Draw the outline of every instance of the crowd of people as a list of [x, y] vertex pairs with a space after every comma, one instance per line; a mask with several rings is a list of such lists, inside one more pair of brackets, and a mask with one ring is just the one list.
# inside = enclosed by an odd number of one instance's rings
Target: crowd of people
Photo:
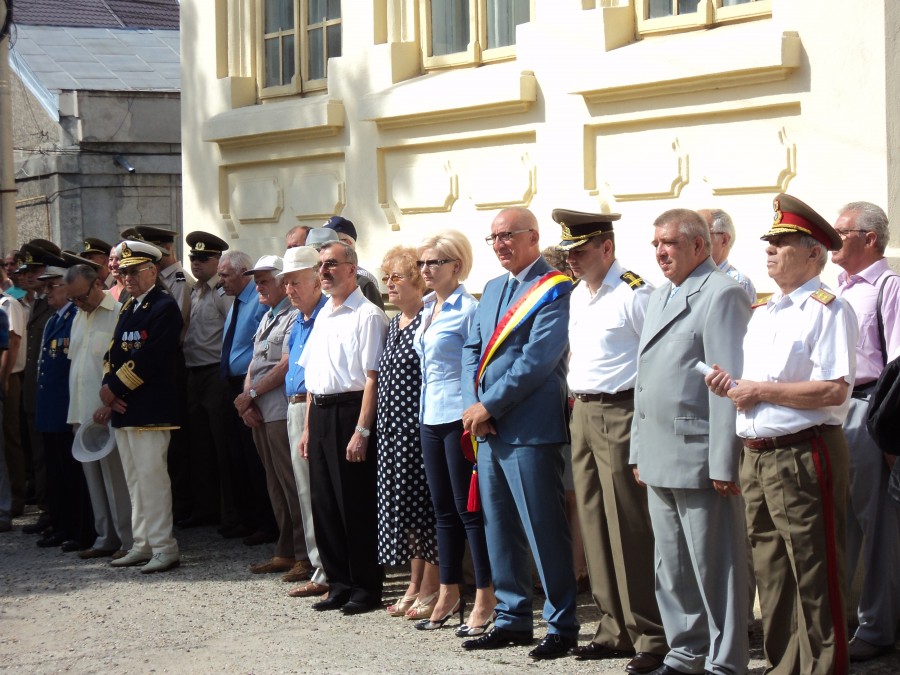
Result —
[[[867, 434], [867, 400], [885, 364], [900, 353], [900, 279], [887, 266], [888, 219], [879, 207], [862, 201], [846, 205], [833, 225], [796, 197], [780, 194], [760, 248], [776, 292], [758, 304], [754, 284], [727, 260], [736, 235], [730, 216], [722, 210], [669, 209], [652, 224], [652, 246], [665, 282], [656, 289], [616, 257], [614, 224], [621, 216], [554, 209], [561, 240], [541, 253], [538, 220], [528, 208], [507, 208], [495, 215], [485, 238], [503, 270], [476, 299], [463, 285], [474, 264], [470, 237], [451, 229], [385, 253], [380, 276], [395, 315], [387, 316], [376, 276], [358, 264], [355, 224], [337, 215], [318, 228], [296, 227], [286, 234], [284, 251], [253, 260], [209, 232], [188, 233], [190, 276], [175, 258], [176, 231], [153, 227], [130, 228], [115, 246], [91, 237], [77, 253], [36, 238], [5, 257], [0, 313], [4, 462], [0, 464], [0, 532], [31, 502], [43, 509], [37, 522], [23, 527], [41, 545], [152, 574], [181, 564], [176, 528], [218, 525], [220, 534], [252, 546], [274, 543], [274, 555], [249, 567], [251, 574], [279, 573], [314, 610], [352, 615], [383, 609], [384, 567], [409, 565], [409, 585], [385, 610], [426, 632], [453, 625], [465, 651], [534, 644], [533, 596], [540, 589], [547, 632], [529, 653], [530, 658], [627, 659], [629, 674], [744, 673], [749, 660], [748, 625], [758, 589], [768, 673], [846, 673], [850, 662], [893, 653], [900, 603], [898, 568], [900, 468]], [[601, 616], [592, 641], [579, 645], [575, 595], [588, 587]], [[848, 588], [858, 563], [864, 566], [855, 635], [848, 635]], [[834, 292], [819, 278], [829, 254], [842, 271]], [[471, 594], [464, 564], [467, 549], [471, 559]]]

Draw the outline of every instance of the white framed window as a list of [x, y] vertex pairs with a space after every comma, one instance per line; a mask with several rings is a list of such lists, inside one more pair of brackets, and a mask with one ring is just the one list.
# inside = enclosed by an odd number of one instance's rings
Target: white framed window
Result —
[[641, 33], [670, 32], [683, 29], [700, 28], [725, 23], [771, 16], [771, 0], [635, 0], [638, 26]]
[[464, 65], [472, 65], [515, 58], [516, 27], [531, 20], [533, 13], [532, 0], [419, 0], [423, 39], [423, 60], [426, 68], [437, 68]]
[[261, 28], [258, 51], [259, 90], [261, 98], [265, 98], [321, 90], [327, 86], [327, 64], [329, 58], [341, 56], [342, 34], [341, 0], [260, 0], [258, 21]]

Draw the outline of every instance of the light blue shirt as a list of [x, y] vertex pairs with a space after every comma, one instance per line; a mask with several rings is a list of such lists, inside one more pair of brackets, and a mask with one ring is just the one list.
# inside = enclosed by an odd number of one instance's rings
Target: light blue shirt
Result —
[[255, 284], [252, 279], [238, 296], [237, 296], [225, 319], [223, 334], [224, 340], [225, 331], [230, 324], [232, 315], [239, 303], [241, 308], [238, 314], [236, 327], [229, 360], [229, 376], [241, 376], [246, 375], [253, 355], [253, 339], [262, 317], [269, 308], [259, 302]]
[[720, 270], [733, 279], [742, 286], [749, 296], [751, 305], [756, 303], [757, 295], [754, 285], [750, 279], [736, 268], [726, 259], [718, 266]]
[[478, 302], [460, 285], [444, 302], [438, 315], [432, 320], [436, 299], [435, 292], [425, 295], [422, 321], [413, 338], [413, 344], [421, 362], [422, 380], [420, 400], [420, 424], [436, 425], [454, 422], [461, 419], [464, 407], [461, 390], [462, 348], [473, 324]]
[[288, 397], [307, 393], [305, 383], [305, 369], [299, 364], [299, 360], [314, 326], [315, 319], [327, 300], [326, 296], [322, 294], [312, 314], [308, 320], [304, 318], [302, 311], [298, 310], [293, 329], [288, 339], [289, 355], [289, 366], [285, 381], [285, 390]]

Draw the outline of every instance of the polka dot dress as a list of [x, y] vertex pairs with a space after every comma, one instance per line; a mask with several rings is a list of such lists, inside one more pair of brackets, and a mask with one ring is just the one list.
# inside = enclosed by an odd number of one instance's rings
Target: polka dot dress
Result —
[[414, 321], [403, 329], [399, 328], [400, 314], [391, 321], [384, 350], [380, 361], [377, 402], [377, 487], [378, 509], [378, 545], [379, 563], [389, 565], [402, 565], [414, 557], [437, 565], [435, 521], [430, 493], [428, 488], [420, 444], [419, 419], [419, 405], [421, 382], [420, 363], [413, 346], [413, 336], [421, 321], [421, 311]]

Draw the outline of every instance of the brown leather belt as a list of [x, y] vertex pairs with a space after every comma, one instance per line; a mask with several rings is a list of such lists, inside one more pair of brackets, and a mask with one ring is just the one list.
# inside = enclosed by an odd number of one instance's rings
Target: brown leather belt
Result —
[[320, 395], [312, 394], [312, 402], [317, 406], [326, 406], [338, 404], [344, 402], [360, 400], [363, 396], [363, 391], [352, 391], [343, 393]]
[[827, 431], [838, 428], [841, 425], [824, 425], [824, 424], [805, 429], [799, 432], [776, 437], [766, 438], [742, 438], [742, 442], [745, 447], [752, 450], [771, 450], [801, 443], [814, 438], [822, 436]]
[[594, 394], [582, 393], [574, 393], [573, 396], [578, 400], [584, 402], [592, 402], [597, 401], [610, 403], [631, 400], [634, 398], [634, 389], [630, 389], [614, 393], [598, 393]]
[[287, 397], [289, 403], [294, 404], [301, 403], [305, 403], [307, 399], [307, 394], [303, 393], [304, 394], [291, 395]]

